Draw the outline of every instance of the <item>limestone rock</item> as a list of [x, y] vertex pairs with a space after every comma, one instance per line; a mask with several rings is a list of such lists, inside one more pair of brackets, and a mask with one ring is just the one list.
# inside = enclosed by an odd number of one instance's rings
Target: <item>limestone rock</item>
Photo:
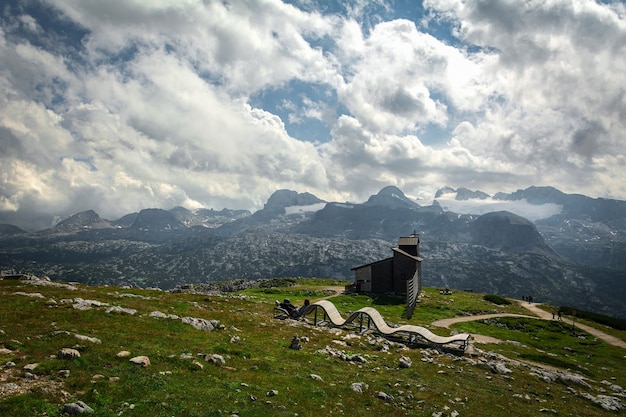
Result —
[[146, 356], [137, 356], [132, 358], [128, 361], [134, 364], [141, 365], [142, 367], [146, 367], [150, 366], [150, 359]]
[[369, 388], [368, 384], [361, 382], [351, 383], [351, 389], [355, 392], [359, 393], [363, 393], [363, 391], [368, 389]]
[[225, 360], [223, 356], [218, 354], [209, 354], [205, 356], [205, 361], [220, 366], [225, 365]]
[[24, 366], [23, 369], [27, 371], [32, 371], [40, 364], [36, 363], [32, 363]]
[[209, 320], [198, 318], [184, 317], [181, 319], [184, 324], [188, 324], [197, 329], [207, 331], [209, 332], [214, 330], [219, 327], [219, 321], [215, 320]]
[[63, 348], [57, 352], [57, 358], [62, 359], [71, 359], [80, 358], [80, 352], [75, 349], [69, 348]]
[[488, 365], [491, 370], [495, 373], [502, 374], [507, 374], [513, 372], [508, 368], [507, 368], [505, 364], [501, 362], [489, 362]]
[[299, 350], [303, 347], [301, 346], [300, 342], [300, 339], [299, 339], [297, 334], [295, 335], [294, 335], [291, 341], [291, 343], [289, 347], [290, 349]]
[[399, 362], [400, 362], [399, 365], [400, 368], [411, 368], [412, 364], [412, 360], [410, 358], [403, 356], [401, 356]]
[[132, 354], [128, 351], [121, 351], [116, 354], [116, 357], [121, 358], [125, 358], [130, 356]]
[[94, 410], [83, 402], [81, 401], [76, 401], [78, 402], [74, 403], [65, 404], [64, 408], [64, 412], [70, 414], [70, 415], [85, 414], [90, 414], [94, 413]]
[[394, 398], [390, 395], [384, 392], [380, 391], [377, 395], [377, 398], [381, 399], [385, 401], [392, 401], [393, 399]]
[[96, 344], [101, 344], [101, 340], [97, 338], [93, 337], [86, 336], [78, 334], [75, 334], [75, 337], [80, 340], [83, 341], [85, 341]]
[[611, 396], [603, 395], [594, 396], [590, 394], [586, 393], [582, 393], [581, 396], [597, 404], [606, 410], [613, 411], [618, 411], [626, 408], [622, 403], [619, 398]]
[[149, 317], [158, 318], [164, 318], [178, 320], [180, 317], [176, 315], [172, 314], [166, 314], [159, 311], [154, 311], [149, 314]]
[[125, 308], [117, 306], [112, 306], [114, 307], [110, 307], [105, 310], [106, 313], [117, 313], [122, 314], [135, 315], [137, 312], [137, 310], [128, 308]]

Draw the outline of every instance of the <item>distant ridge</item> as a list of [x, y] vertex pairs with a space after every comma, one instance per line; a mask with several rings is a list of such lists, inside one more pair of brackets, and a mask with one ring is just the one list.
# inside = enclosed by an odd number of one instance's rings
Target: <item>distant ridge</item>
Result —
[[153, 208], [129, 214], [115, 221], [104, 220], [93, 210], [78, 213], [61, 222], [54, 228], [32, 233], [0, 234], [0, 268], [27, 274], [46, 275], [93, 284], [146, 285], [167, 289], [184, 282], [211, 282], [232, 279], [255, 279], [271, 277], [324, 277], [353, 279], [352, 267], [386, 258], [398, 238], [415, 232], [420, 236], [424, 284], [437, 287], [464, 288], [517, 297], [523, 291], [553, 302], [618, 316], [626, 315], [626, 212], [623, 201], [591, 198], [563, 193], [551, 187], [533, 187], [494, 199], [477, 190], [444, 188], [432, 205], [420, 205], [395, 186], [387, 186], [362, 203], [326, 202], [312, 194], [286, 190], [277, 190], [259, 211], [173, 208], [169, 210]]
[[80, 212], [58, 223], [54, 228], [54, 230], [67, 232], [76, 231], [89, 228], [96, 229], [108, 228], [112, 227], [109, 221], [100, 218], [100, 216], [93, 210], [85, 210], [87, 211]]
[[27, 232], [20, 228], [16, 226], [8, 224], [0, 224], [0, 235], [14, 235], [23, 234], [27, 233]]

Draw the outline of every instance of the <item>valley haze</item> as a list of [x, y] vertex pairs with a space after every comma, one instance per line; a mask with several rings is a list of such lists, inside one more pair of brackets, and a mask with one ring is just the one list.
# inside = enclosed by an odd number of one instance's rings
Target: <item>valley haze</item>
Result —
[[626, 202], [564, 193], [552, 187], [531, 187], [511, 193], [488, 194], [463, 188], [445, 187], [436, 192], [434, 201], [420, 204], [395, 186], [387, 186], [364, 202], [327, 202], [310, 193], [282, 190], [273, 193], [262, 209], [255, 212], [229, 209], [145, 209], [111, 221], [103, 219], [93, 210], [80, 212], [47, 229], [29, 232], [10, 224], [0, 224], [0, 271], [49, 276], [53, 279], [91, 284], [127, 285], [168, 289], [187, 284], [243, 279], [248, 280], [279, 277], [320, 277], [353, 280], [351, 268], [389, 257], [399, 237], [419, 233], [424, 286], [476, 291], [520, 298], [531, 294], [536, 301], [568, 306], [626, 318]]

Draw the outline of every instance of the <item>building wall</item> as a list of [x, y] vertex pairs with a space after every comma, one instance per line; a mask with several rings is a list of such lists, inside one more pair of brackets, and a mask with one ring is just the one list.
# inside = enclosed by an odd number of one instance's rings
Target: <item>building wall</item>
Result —
[[415, 236], [409, 237], [403, 237], [399, 238], [398, 247], [402, 250], [414, 256], [419, 256], [419, 237]]
[[419, 262], [406, 256], [404, 256], [398, 253], [394, 253], [393, 263], [394, 261], [393, 274], [393, 278], [394, 292], [400, 294], [406, 294], [406, 281], [412, 278], [419, 266]]
[[393, 258], [388, 259], [371, 265], [372, 271], [372, 287], [371, 291], [375, 293], [385, 293], [394, 292], [393, 277]]
[[361, 268], [355, 269], [355, 274], [356, 292], [371, 292], [372, 290], [371, 282], [372, 278], [372, 270], [370, 265]]

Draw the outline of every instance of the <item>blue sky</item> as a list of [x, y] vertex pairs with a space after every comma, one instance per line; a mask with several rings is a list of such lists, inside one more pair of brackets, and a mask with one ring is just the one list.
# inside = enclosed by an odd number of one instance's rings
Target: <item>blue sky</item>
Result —
[[387, 185], [399, 186], [409, 197], [426, 201], [442, 186], [465, 187], [491, 193], [510, 192], [533, 185], [550, 185], [569, 193], [580, 193], [595, 197], [626, 199], [626, 8], [624, 3], [564, 0], [536, 1], [456, 0], [390, 1], [239, 0], [235, 1], [165, 0], [61, 0], [9, 0], [0, 10], [0, 221], [32, 230], [45, 227], [80, 210], [93, 209], [109, 220], [147, 207], [228, 208], [260, 209], [272, 192], [285, 188], [314, 194], [328, 201], [363, 201]]

